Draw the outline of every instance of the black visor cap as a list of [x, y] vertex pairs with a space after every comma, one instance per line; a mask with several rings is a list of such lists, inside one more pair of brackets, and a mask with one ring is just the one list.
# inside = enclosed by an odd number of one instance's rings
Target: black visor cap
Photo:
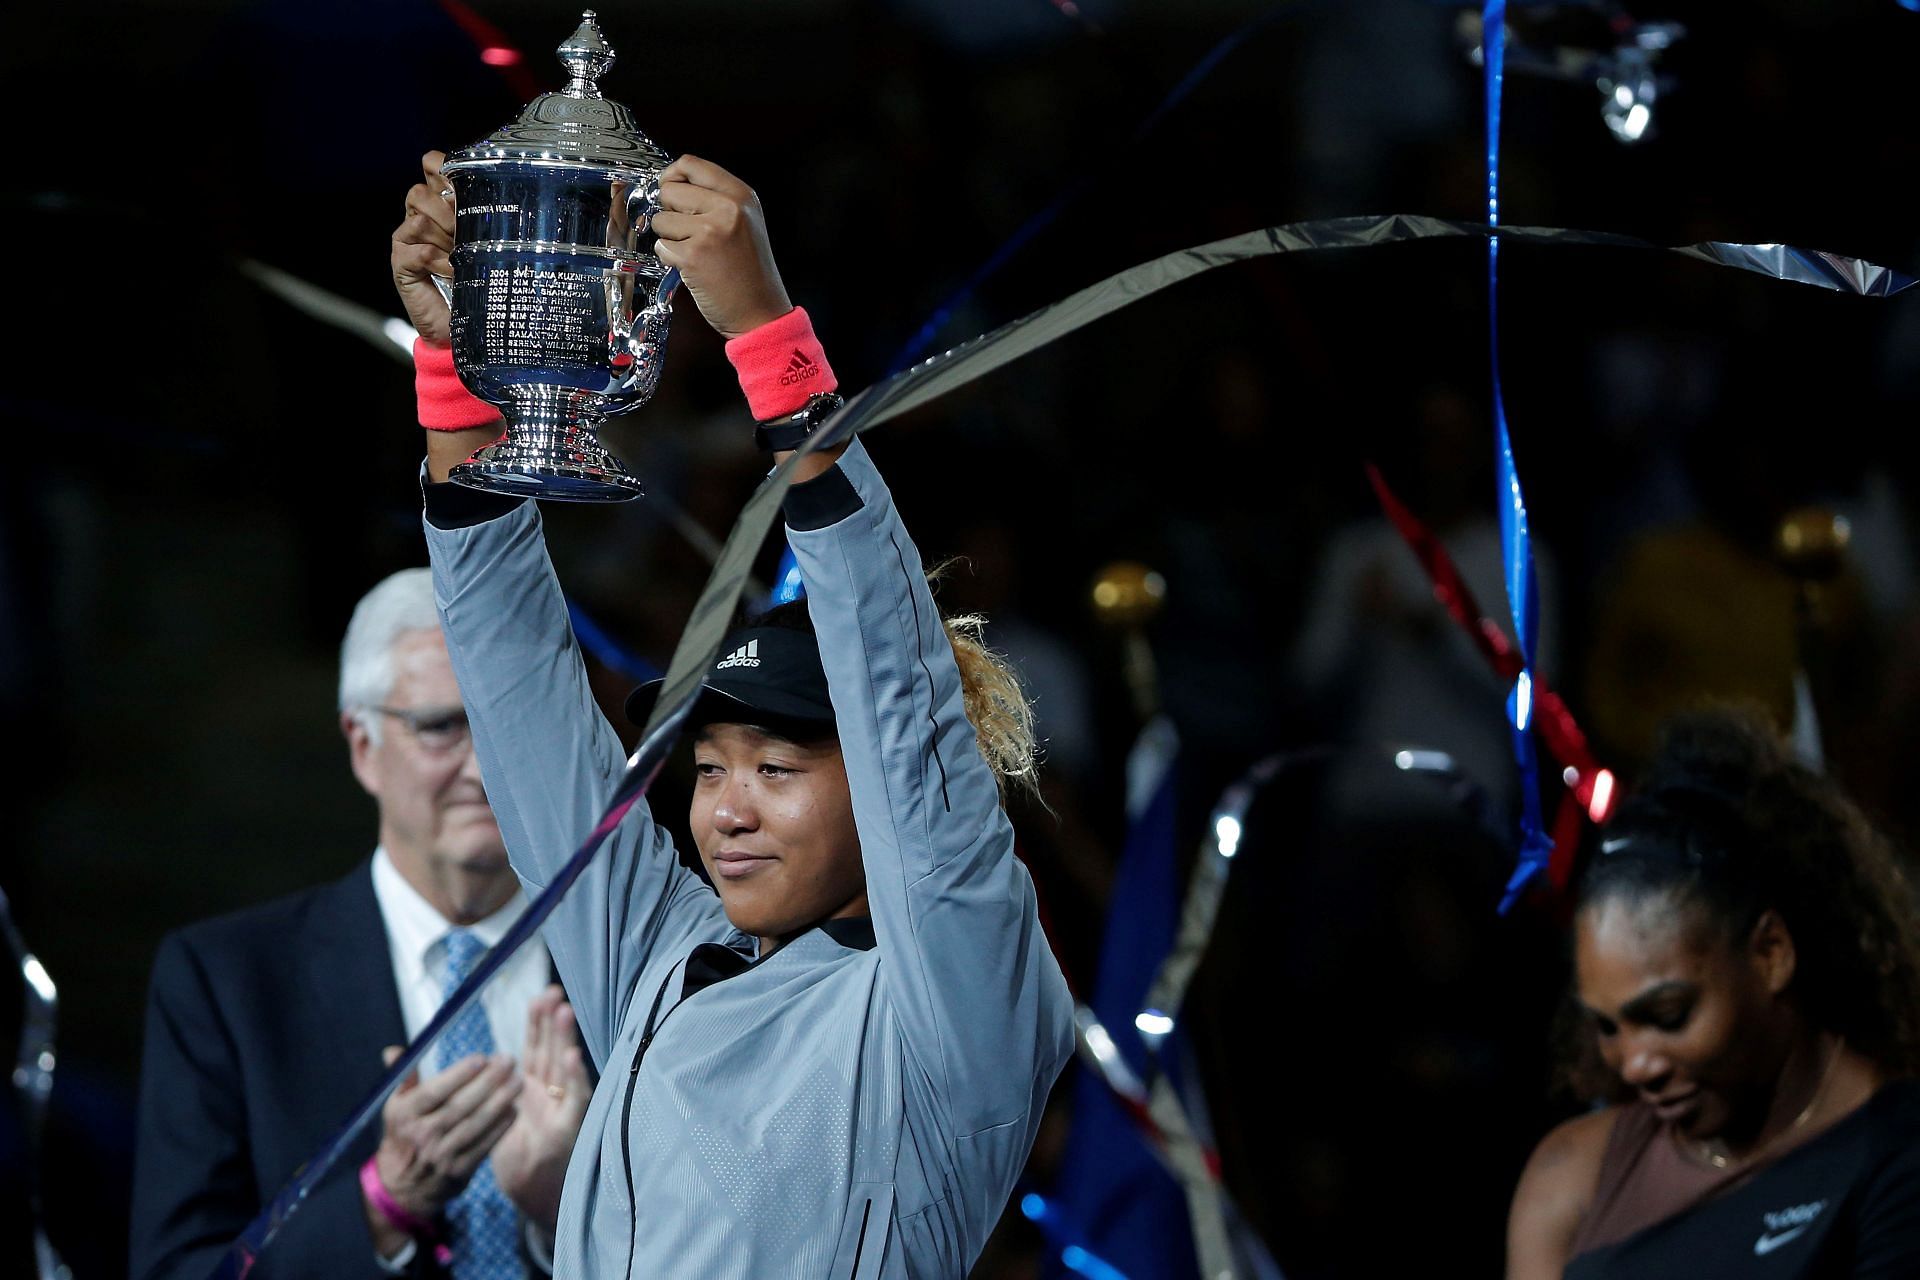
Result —
[[[751, 627], [735, 631], [726, 638], [721, 653], [703, 679], [701, 691], [690, 714], [687, 729], [697, 729], [711, 723], [750, 723], [800, 741], [833, 732], [834, 714], [816, 640], [810, 632], [784, 627]], [[625, 703], [626, 714], [633, 723], [644, 726], [665, 682], [657, 679], [635, 689]]]

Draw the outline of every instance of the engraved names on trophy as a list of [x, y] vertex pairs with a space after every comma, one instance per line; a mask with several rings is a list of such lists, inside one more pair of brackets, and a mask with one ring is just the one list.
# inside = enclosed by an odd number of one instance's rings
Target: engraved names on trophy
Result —
[[562, 266], [519, 260], [483, 268], [482, 344], [490, 363], [534, 367], [603, 366], [605, 362], [605, 335], [597, 329], [598, 294], [604, 271], [573, 271]]

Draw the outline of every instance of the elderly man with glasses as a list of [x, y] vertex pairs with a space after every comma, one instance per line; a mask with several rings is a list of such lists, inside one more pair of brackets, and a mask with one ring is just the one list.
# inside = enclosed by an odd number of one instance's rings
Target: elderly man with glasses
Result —
[[[339, 711], [353, 771], [378, 808], [378, 848], [343, 880], [168, 935], [153, 968], [141, 1085], [131, 1271], [136, 1280], [204, 1280], [230, 1242], [373, 1085], [393, 1047], [416, 1034], [526, 906], [479, 776], [425, 568], [391, 575], [358, 603], [342, 646]], [[529, 945], [446, 1031], [424, 1072], [387, 1101], [381, 1127], [323, 1183], [251, 1273], [257, 1280], [451, 1275], [456, 1280], [515, 1280], [546, 1273], [563, 1172], [592, 1089], [572, 1019], [543, 948]]]

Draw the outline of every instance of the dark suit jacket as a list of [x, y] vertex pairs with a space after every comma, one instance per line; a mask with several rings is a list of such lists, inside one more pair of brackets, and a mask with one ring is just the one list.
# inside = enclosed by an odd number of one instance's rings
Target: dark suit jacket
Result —
[[[370, 859], [337, 882], [180, 930], [163, 939], [152, 973], [141, 1078], [130, 1255], [132, 1280], [205, 1280], [235, 1236], [326, 1140], [383, 1073], [381, 1049], [406, 1040], [385, 928], [373, 890]], [[253, 1280], [383, 1280], [365, 1218], [356, 1172], [380, 1139], [377, 1122], [366, 1131], [290, 1220], [250, 1273]], [[427, 1250], [418, 1250], [415, 1274], [433, 1269]]]

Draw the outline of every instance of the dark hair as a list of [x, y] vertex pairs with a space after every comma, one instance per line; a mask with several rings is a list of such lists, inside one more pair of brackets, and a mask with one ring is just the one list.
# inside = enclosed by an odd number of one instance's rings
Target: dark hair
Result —
[[1782, 919], [1796, 947], [1795, 994], [1808, 1021], [1837, 1034], [1893, 1075], [1920, 1073], [1920, 912], [1890, 849], [1833, 781], [1795, 762], [1778, 735], [1753, 713], [1722, 709], [1677, 716], [1665, 725], [1641, 787], [1606, 827], [1577, 884], [1576, 911], [1614, 896], [1637, 902], [1666, 896], [1697, 911], [1729, 944], [1738, 944], [1769, 909]]

